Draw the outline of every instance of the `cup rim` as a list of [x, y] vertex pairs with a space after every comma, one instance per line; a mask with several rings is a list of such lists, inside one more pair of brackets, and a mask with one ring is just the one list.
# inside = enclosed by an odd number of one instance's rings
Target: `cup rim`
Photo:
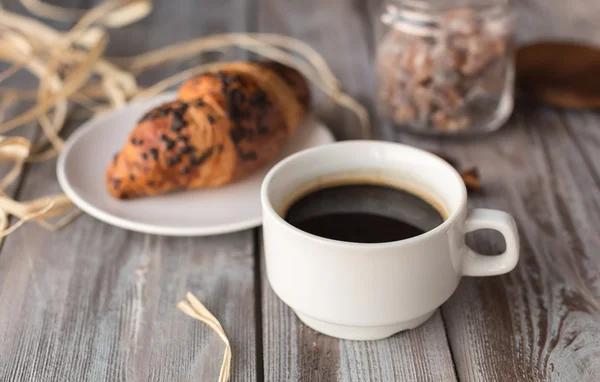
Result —
[[[467, 191], [463, 181], [457, 170], [444, 160], [435, 154], [419, 148], [408, 145], [395, 142], [368, 140], [350, 140], [332, 143], [303, 150], [287, 157], [272, 167], [263, 180], [261, 187], [261, 201], [263, 213], [267, 213], [286, 228], [299, 235], [305, 238], [318, 243], [339, 246], [337, 247], [356, 248], [382, 249], [406, 245], [426, 239], [439, 233], [445, 230], [456, 221], [461, 212], [465, 210], [467, 199]], [[281, 169], [290, 163], [315, 152], [332, 150], [335, 147], [352, 145], [387, 146], [392, 146], [415, 151], [422, 155], [427, 156], [437, 162], [448, 170], [459, 181], [460, 187], [460, 200], [457, 207], [453, 211], [449, 211], [448, 217], [438, 226], [428, 231], [416, 236], [409, 238], [395, 241], [380, 243], [359, 243], [343, 241], [326, 238], [309, 233], [299, 229], [288, 222], [276, 212], [268, 197], [268, 188], [272, 180]]]

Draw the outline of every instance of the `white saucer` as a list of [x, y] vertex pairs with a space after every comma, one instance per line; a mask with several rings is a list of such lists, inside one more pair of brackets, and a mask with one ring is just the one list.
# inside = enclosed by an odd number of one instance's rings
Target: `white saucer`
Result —
[[277, 158], [250, 176], [232, 184], [220, 188], [181, 191], [159, 196], [147, 197], [124, 201], [118, 200], [110, 196], [104, 183], [104, 172], [113, 155], [121, 149], [138, 119], [151, 108], [176, 98], [173, 92], [148, 99], [134, 102], [124, 107], [102, 115], [84, 124], [69, 138], [57, 162], [57, 173], [59, 182], [66, 195], [82, 210], [104, 222], [123, 228], [146, 233], [176, 236], [196, 236], [227, 233], [261, 225], [260, 187], [264, 177], [273, 165], [287, 156], [304, 149], [333, 142], [334, 138], [324, 125], [312, 117], [308, 118]]

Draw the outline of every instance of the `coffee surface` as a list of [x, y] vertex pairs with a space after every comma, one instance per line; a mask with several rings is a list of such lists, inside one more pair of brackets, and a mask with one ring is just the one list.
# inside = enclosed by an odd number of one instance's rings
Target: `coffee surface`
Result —
[[360, 243], [381, 243], [402, 240], [417, 236], [430, 230], [441, 224], [444, 220], [438, 210], [426, 201], [419, 197], [406, 191], [388, 186], [369, 184], [348, 184], [319, 189], [300, 198], [291, 205], [285, 215], [285, 220], [300, 230], [322, 237], [342, 241]]

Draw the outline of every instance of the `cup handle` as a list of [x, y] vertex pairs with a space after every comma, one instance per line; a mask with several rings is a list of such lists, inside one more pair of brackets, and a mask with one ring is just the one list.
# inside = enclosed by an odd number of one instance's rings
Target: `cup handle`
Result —
[[465, 233], [481, 229], [492, 229], [501, 233], [505, 239], [506, 245], [506, 249], [502, 254], [495, 256], [485, 256], [466, 246], [466, 256], [463, 265], [463, 275], [468, 276], [490, 276], [503, 274], [512, 270], [517, 264], [519, 257], [519, 238], [516, 223], [510, 214], [501, 211], [486, 209], [475, 209], [469, 212], [465, 222]]

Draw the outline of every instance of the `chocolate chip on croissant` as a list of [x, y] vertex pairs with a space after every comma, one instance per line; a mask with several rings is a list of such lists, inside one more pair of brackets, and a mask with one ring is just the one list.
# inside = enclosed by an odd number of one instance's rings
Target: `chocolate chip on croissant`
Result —
[[148, 112], [133, 130], [123, 149], [113, 159], [106, 172], [105, 181], [110, 194], [121, 199], [165, 193], [173, 190], [208, 187], [217, 187], [237, 180], [251, 173], [276, 156], [298, 127], [307, 111], [310, 97], [308, 86], [304, 79], [296, 70], [274, 63], [233, 62], [224, 66], [217, 72], [209, 73], [190, 79], [180, 87], [177, 100], [160, 106]]

